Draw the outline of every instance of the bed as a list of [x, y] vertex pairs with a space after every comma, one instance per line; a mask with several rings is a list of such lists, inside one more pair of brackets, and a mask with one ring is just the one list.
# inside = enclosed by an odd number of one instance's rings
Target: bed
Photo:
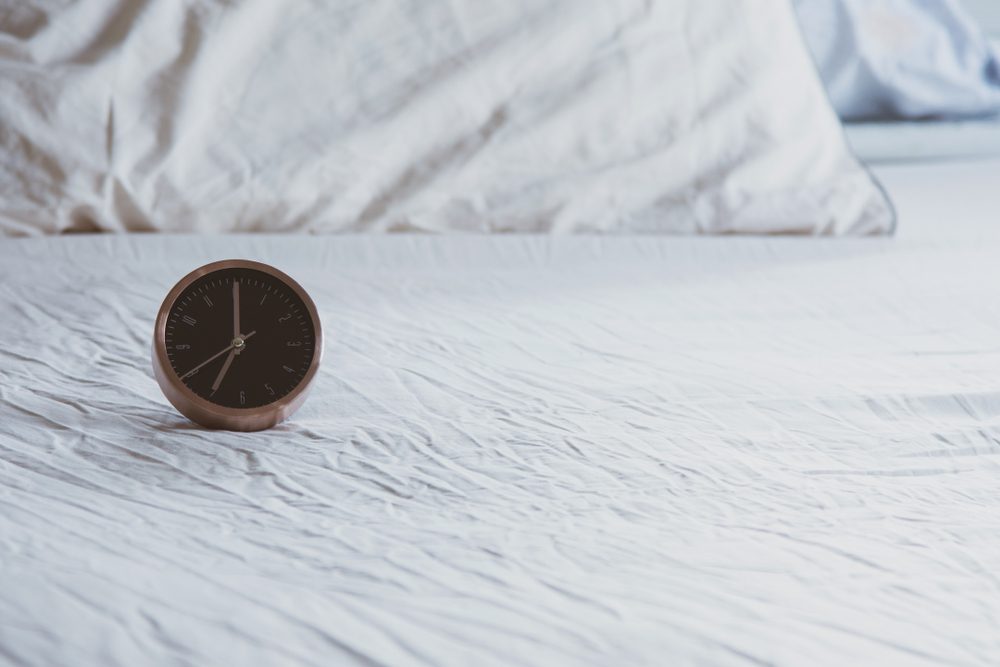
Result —
[[[1000, 663], [1000, 335], [999, 158], [986, 154], [978, 129], [953, 162], [916, 161], [878, 127], [851, 140], [889, 157], [873, 167], [881, 187], [849, 152], [788, 3], [511, 0], [485, 10], [473, 0], [297, 4], [82, 0], [67, 10], [26, 2], [0, 16], [0, 664], [24, 666], [279, 665], [987, 665]], [[184, 419], [160, 393], [149, 360], [154, 317], [166, 292], [194, 267], [227, 257], [260, 260], [289, 273], [314, 297], [322, 320], [326, 353], [309, 398], [291, 420], [259, 434], [206, 430]], [[919, 158], [940, 157], [940, 136]]]
[[[917, 160], [895, 161], [874, 165], [873, 171], [890, 193], [901, 223], [897, 229], [897, 238], [916, 241], [932, 245], [939, 241], [993, 239], [1000, 236], [1000, 190], [996, 189], [1000, 171], [1000, 149], [991, 155], [984, 155], [973, 159]], [[902, 134], [909, 134], [911, 129], [902, 129]], [[1000, 123], [996, 130], [1000, 134]]]
[[[0, 250], [0, 536], [0, 656], [10, 664], [436, 664], [992, 664], [1000, 658], [1000, 513], [996, 512], [1000, 409], [1000, 308], [996, 235], [902, 233], [895, 239], [464, 236], [77, 236], [3, 240]], [[147, 352], [153, 317], [165, 290], [193, 265], [231, 255], [259, 259], [290, 270], [314, 296], [328, 333], [327, 356], [311, 397], [292, 421], [262, 434], [207, 432], [188, 423], [167, 404], [153, 380]], [[890, 173], [900, 211], [922, 190], [919, 172]]]

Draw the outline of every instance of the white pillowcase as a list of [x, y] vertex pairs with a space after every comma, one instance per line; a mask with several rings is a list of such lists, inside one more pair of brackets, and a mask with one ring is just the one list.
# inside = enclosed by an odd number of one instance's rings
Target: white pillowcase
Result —
[[15, 234], [83, 230], [305, 230], [319, 232], [423, 230], [602, 232], [882, 233], [891, 229], [894, 215], [882, 192], [849, 153], [801, 39], [790, 3], [749, 0], [673, 0], [504, 0], [381, 0], [315, 3], [244, 2], [83, 0], [54, 10], [45, 3], [21, 3], [0, 16], [0, 230]]
[[955, 118], [1000, 113], [1000, 53], [975, 22], [955, 0], [795, 0], [803, 30], [835, 108], [843, 119]]

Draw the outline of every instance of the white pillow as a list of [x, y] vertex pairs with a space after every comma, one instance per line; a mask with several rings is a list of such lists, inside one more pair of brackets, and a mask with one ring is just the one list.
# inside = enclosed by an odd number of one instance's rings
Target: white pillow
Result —
[[286, 3], [264, 0], [238, 2], [82, 0], [54, 10], [42, 2], [20, 3], [0, 16], [0, 230], [15, 234], [82, 230], [306, 230], [318, 232], [422, 230], [504, 231], [884, 233], [893, 225], [892, 209], [877, 186], [849, 153], [802, 42], [790, 3], [752, 0], [503, 0], [371, 0], [364, 2]]
[[954, 118], [987, 115], [1000, 112], [1000, 53], [960, 4], [953, 0], [795, 0], [803, 30], [833, 104], [842, 118], [850, 120], [875, 119]]

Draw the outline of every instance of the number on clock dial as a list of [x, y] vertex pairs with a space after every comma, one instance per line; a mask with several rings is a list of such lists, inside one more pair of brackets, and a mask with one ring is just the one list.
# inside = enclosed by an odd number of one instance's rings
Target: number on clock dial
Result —
[[[292, 289], [273, 276], [256, 270], [239, 268], [219, 270], [202, 277], [190, 285], [173, 303], [167, 320], [165, 338], [167, 356], [174, 371], [190, 389], [203, 398], [219, 405], [235, 408], [254, 408], [274, 402], [292, 391], [304, 378], [314, 356], [314, 326], [308, 310]], [[241, 349], [234, 348], [234, 297], [238, 291], [240, 332], [244, 337], [253, 332]], [[223, 367], [232, 350], [238, 351], [223, 373]], [[194, 372], [190, 372], [217, 353], [218, 356]], [[239, 289], [234, 291], [234, 282], [239, 282]]]

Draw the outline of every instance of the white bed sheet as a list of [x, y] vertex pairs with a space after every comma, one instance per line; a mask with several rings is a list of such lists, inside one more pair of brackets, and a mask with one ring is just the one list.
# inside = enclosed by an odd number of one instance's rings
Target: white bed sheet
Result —
[[946, 241], [1000, 240], [1000, 155], [988, 158], [941, 161], [915, 161], [876, 165], [871, 170], [889, 193], [897, 214], [896, 236], [900, 238], [931, 242]]
[[[0, 240], [0, 660], [22, 665], [326, 665], [998, 664], [1000, 649], [1000, 245], [983, 241], [500, 237], [103, 237]], [[236, 256], [270, 261], [299, 279], [315, 296], [328, 337], [325, 362], [310, 399], [292, 421], [264, 434], [206, 432], [184, 421], [161, 396], [148, 365], [153, 315], [173, 281], [201, 262]]]
[[852, 123], [844, 125], [845, 135], [854, 154], [867, 164], [891, 164], [919, 162], [937, 164], [943, 161], [969, 161], [979, 159], [1000, 159], [1000, 116], [990, 118], [956, 121], [890, 122]]

